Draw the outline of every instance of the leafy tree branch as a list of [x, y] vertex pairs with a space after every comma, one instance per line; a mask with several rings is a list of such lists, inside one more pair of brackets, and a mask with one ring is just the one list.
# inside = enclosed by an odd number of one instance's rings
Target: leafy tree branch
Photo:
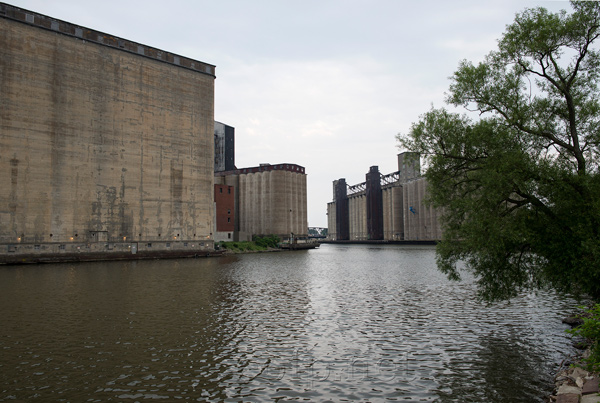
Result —
[[600, 35], [600, 2], [571, 2], [572, 13], [551, 13], [543, 8], [527, 9], [516, 16], [498, 43], [498, 49], [490, 52], [480, 64], [462, 61], [451, 79], [447, 103], [475, 113], [474, 117], [452, 113], [443, 108], [433, 109], [421, 116], [406, 135], [398, 135], [401, 147], [421, 154], [426, 161], [430, 203], [442, 210], [443, 238], [436, 251], [439, 268], [452, 279], [460, 278], [461, 262], [474, 274], [480, 287], [480, 296], [487, 300], [510, 298], [522, 290], [547, 287], [600, 298], [600, 90], [600, 55], [597, 42]]

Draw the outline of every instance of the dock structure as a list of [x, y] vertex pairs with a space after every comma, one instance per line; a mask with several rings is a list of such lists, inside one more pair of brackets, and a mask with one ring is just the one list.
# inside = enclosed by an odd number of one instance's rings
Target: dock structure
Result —
[[314, 249], [319, 248], [321, 243], [315, 239], [299, 239], [292, 237], [290, 237], [279, 244], [279, 248], [287, 250], [301, 250]]
[[355, 185], [347, 185], [345, 178], [333, 181], [333, 201], [327, 205], [329, 231], [327, 240], [332, 241], [404, 241], [409, 242], [418, 241], [429, 242], [441, 240], [441, 228], [439, 222], [440, 211], [427, 204], [425, 200], [427, 191], [427, 182], [420, 172], [420, 159], [417, 153], [400, 153], [398, 157], [398, 171], [385, 175], [381, 175], [377, 166], [372, 166], [366, 176], [366, 181]]

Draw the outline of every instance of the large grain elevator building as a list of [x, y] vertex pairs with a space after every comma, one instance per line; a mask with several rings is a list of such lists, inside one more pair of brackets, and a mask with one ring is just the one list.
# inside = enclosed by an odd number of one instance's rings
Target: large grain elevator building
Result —
[[0, 182], [0, 262], [84, 259], [89, 258], [203, 253], [213, 250], [214, 134], [214, 92], [215, 66], [9, 5], [0, 2]]
[[[288, 163], [272, 164], [264, 163], [253, 167], [237, 168], [235, 164], [235, 153], [234, 146], [235, 128], [215, 121], [215, 197], [216, 225], [214, 236], [215, 241], [245, 241], [252, 240], [254, 236], [276, 235], [283, 239], [292, 237], [301, 238], [308, 236], [307, 204], [307, 180], [305, 168], [296, 164]], [[229, 207], [233, 204], [234, 208]]]
[[307, 205], [307, 181], [304, 167], [295, 164], [284, 163], [280, 164], [262, 164], [258, 166], [216, 173], [215, 183], [232, 186], [235, 191], [235, 227], [234, 240], [252, 240], [252, 236], [276, 235], [283, 239], [292, 236], [300, 238], [308, 236]]
[[398, 157], [398, 171], [385, 175], [381, 175], [377, 166], [372, 166], [366, 176], [366, 181], [358, 184], [349, 186], [344, 178], [333, 181], [333, 201], [327, 205], [328, 223], [328, 239], [337, 241], [436, 241], [441, 239], [441, 229], [439, 221], [439, 211], [426, 203], [427, 181], [420, 173], [420, 159], [417, 153], [400, 153]]

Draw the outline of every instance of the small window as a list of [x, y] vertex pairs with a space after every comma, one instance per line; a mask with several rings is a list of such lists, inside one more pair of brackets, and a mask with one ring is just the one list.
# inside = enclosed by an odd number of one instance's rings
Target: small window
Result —
[[227, 222], [230, 223], [231, 222], [231, 218], [229, 217], [228, 216]]
[[231, 188], [228, 188], [228, 194], [231, 194]]
[[34, 245], [34, 250], [40, 250], [40, 245]]
[[223, 189], [221, 188], [219, 188], [220, 193], [223, 193]]
[[186, 242], [184, 242], [183, 246], [186, 247], [188, 246], [188, 243]]
[[229, 208], [227, 214], [230, 215], [231, 214], [231, 210]]
[[65, 246], [66, 245], [63, 244], [59, 245], [59, 250], [65, 250]]
[[149, 248], [153, 247], [152, 246], [152, 243], [148, 243], [147, 246]]
[[228, 233], [228, 237], [230, 240], [231, 236], [231, 233]]
[[167, 242], [166, 245], [167, 248], [170, 248], [171, 244], [172, 243]]

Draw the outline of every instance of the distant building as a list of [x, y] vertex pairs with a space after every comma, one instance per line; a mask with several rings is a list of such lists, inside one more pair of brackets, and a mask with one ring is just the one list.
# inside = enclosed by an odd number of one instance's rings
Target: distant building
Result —
[[205, 253], [213, 250], [214, 118], [215, 66], [6, 4], [0, 3], [0, 68], [2, 85], [0, 93], [0, 262], [165, 256]]
[[344, 178], [333, 181], [334, 199], [327, 205], [329, 230], [328, 239], [340, 241], [361, 241], [372, 240], [395, 241], [435, 241], [441, 239], [441, 229], [438, 218], [440, 212], [424, 202], [427, 186], [425, 178], [421, 176], [419, 155], [414, 153], [403, 153], [398, 155], [398, 171], [384, 176], [380, 174], [377, 166], [372, 166], [366, 176], [366, 181], [349, 187]]
[[236, 169], [235, 166], [235, 129], [232, 127], [219, 122], [215, 122], [214, 134], [215, 156], [215, 162], [214, 171], [217, 172], [228, 171]]
[[233, 148], [235, 132], [233, 127], [215, 121], [215, 190], [219, 186], [229, 187], [233, 193], [234, 214], [230, 217], [234, 223], [233, 240], [229, 231], [222, 231], [223, 225], [219, 226], [219, 217], [225, 217], [223, 212], [231, 210], [224, 205], [232, 201], [219, 198], [220, 193], [215, 193], [215, 209], [217, 213], [217, 226], [215, 230], [215, 240], [230, 240], [241, 241], [252, 240], [253, 236], [276, 235], [283, 239], [291, 236], [300, 237], [308, 237], [307, 202], [307, 186], [305, 168], [296, 164], [284, 163], [271, 165], [267, 163], [259, 166], [236, 169], [233, 149], [228, 149], [228, 144]]
[[232, 186], [235, 190], [235, 240], [251, 240], [254, 235], [276, 235], [283, 239], [291, 236], [308, 237], [307, 204], [307, 186], [305, 168], [295, 164], [261, 164], [260, 166], [215, 173], [215, 183]]

